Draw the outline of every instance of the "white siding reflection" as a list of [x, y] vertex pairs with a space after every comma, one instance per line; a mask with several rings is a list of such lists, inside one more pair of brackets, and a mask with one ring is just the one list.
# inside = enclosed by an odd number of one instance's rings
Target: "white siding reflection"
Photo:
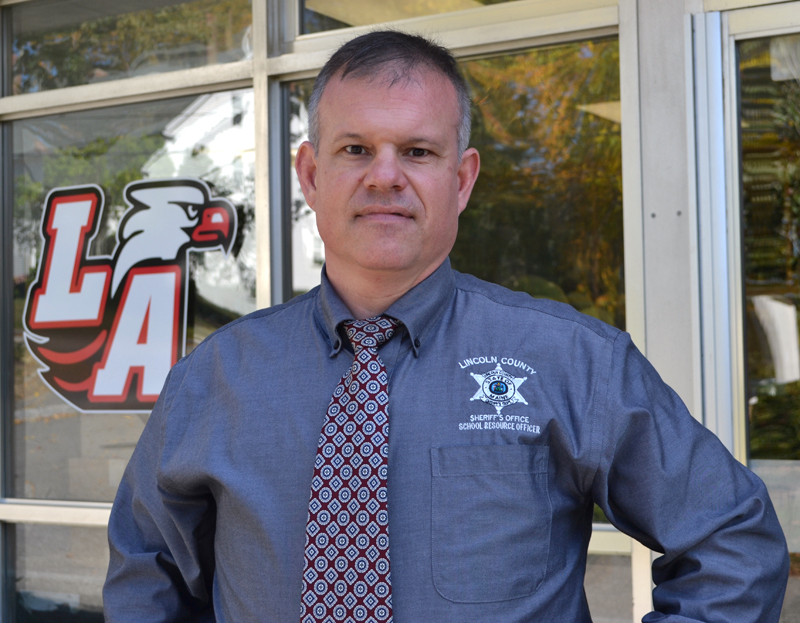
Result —
[[798, 341], [797, 318], [797, 310], [793, 304], [787, 303], [768, 295], [758, 295], [752, 297], [756, 315], [766, 335], [771, 354], [775, 372], [775, 382], [781, 384], [789, 383], [800, 380], [800, 345]]

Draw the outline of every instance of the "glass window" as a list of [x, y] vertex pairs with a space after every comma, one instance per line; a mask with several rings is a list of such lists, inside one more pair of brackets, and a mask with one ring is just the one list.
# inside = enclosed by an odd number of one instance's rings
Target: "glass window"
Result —
[[797, 484], [800, 480], [800, 341], [798, 337], [798, 308], [800, 304], [800, 160], [800, 34], [742, 41], [738, 45], [739, 62], [743, 248], [745, 303], [746, 356], [750, 466], [766, 483], [786, 536], [792, 559], [792, 574], [783, 613], [800, 612], [800, 499]]
[[584, 588], [592, 619], [596, 623], [630, 623], [632, 616], [632, 580], [631, 557], [626, 555], [607, 555], [589, 554], [587, 560]]
[[382, 0], [378, 3], [374, 0], [300, 0], [301, 34], [307, 34], [356, 26], [363, 26], [455, 11], [478, 8], [483, 6], [507, 2], [512, 0]]
[[[102, 589], [109, 558], [105, 529], [62, 526], [43, 526], [19, 524], [14, 527], [16, 547], [16, 563], [17, 619], [18, 623], [51, 621], [60, 623], [79, 622], [102, 622]], [[593, 620], [602, 623], [629, 623], [631, 618], [631, 565], [629, 555], [588, 555], [584, 585]]]
[[102, 589], [108, 566], [109, 552], [105, 528], [17, 524], [12, 527], [16, 552], [12, 577], [15, 578], [16, 618], [17, 623], [102, 623]]
[[617, 39], [571, 43], [463, 62], [462, 70], [473, 94], [474, 114], [471, 144], [481, 153], [481, 171], [468, 207], [460, 217], [458, 238], [450, 257], [455, 268], [492, 282], [542, 298], [556, 299], [620, 328], [624, 328], [624, 301], [619, 66]]
[[254, 157], [253, 89], [245, 89], [13, 122], [15, 364], [13, 442], [15, 472], [13, 496], [46, 499], [110, 501], [170, 366], [217, 328], [255, 308]]
[[[454, 268], [531, 295], [569, 303], [582, 312], [624, 329], [625, 322], [623, 257], [619, 75], [619, 52], [616, 38], [565, 44], [462, 62], [461, 67], [472, 93], [474, 110], [471, 144], [481, 152], [481, 171], [469, 205], [460, 218], [458, 238], [450, 257]], [[319, 283], [319, 270], [325, 255], [312, 212], [305, 203], [296, 177], [293, 173], [291, 189], [293, 292], [302, 293]], [[294, 152], [307, 135], [307, 104], [313, 80], [291, 83], [290, 149]]]
[[251, 57], [251, 0], [193, 0], [189, 2], [137, 0], [122, 3], [97, 0], [35, 0], [10, 7], [12, 22], [13, 95], [240, 60]]

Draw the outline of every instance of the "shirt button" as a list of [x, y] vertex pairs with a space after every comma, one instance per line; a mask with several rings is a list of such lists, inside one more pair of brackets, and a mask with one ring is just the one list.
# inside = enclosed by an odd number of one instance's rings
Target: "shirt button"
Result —
[[415, 347], [419, 348], [421, 343], [419, 338], [416, 338], [414, 341], [414, 343]]

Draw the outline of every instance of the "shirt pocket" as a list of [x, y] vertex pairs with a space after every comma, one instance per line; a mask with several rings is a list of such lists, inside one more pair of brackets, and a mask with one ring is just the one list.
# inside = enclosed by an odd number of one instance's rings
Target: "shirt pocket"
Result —
[[532, 595], [543, 580], [547, 567], [552, 516], [548, 487], [548, 447], [540, 445], [480, 445], [432, 448], [432, 568], [434, 585], [441, 596], [453, 602], [474, 603], [503, 601]]

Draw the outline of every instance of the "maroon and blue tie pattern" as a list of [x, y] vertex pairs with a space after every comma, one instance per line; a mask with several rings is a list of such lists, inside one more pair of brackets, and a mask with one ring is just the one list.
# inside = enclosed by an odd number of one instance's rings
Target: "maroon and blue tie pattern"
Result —
[[354, 361], [335, 389], [326, 416], [319, 442], [312, 485], [307, 526], [300, 623], [372, 623], [392, 621], [386, 476], [387, 478], [389, 425], [387, 412], [388, 398], [386, 369], [378, 354], [378, 348], [392, 337], [399, 322], [384, 315], [365, 320], [347, 321], [343, 325], [354, 350]]

